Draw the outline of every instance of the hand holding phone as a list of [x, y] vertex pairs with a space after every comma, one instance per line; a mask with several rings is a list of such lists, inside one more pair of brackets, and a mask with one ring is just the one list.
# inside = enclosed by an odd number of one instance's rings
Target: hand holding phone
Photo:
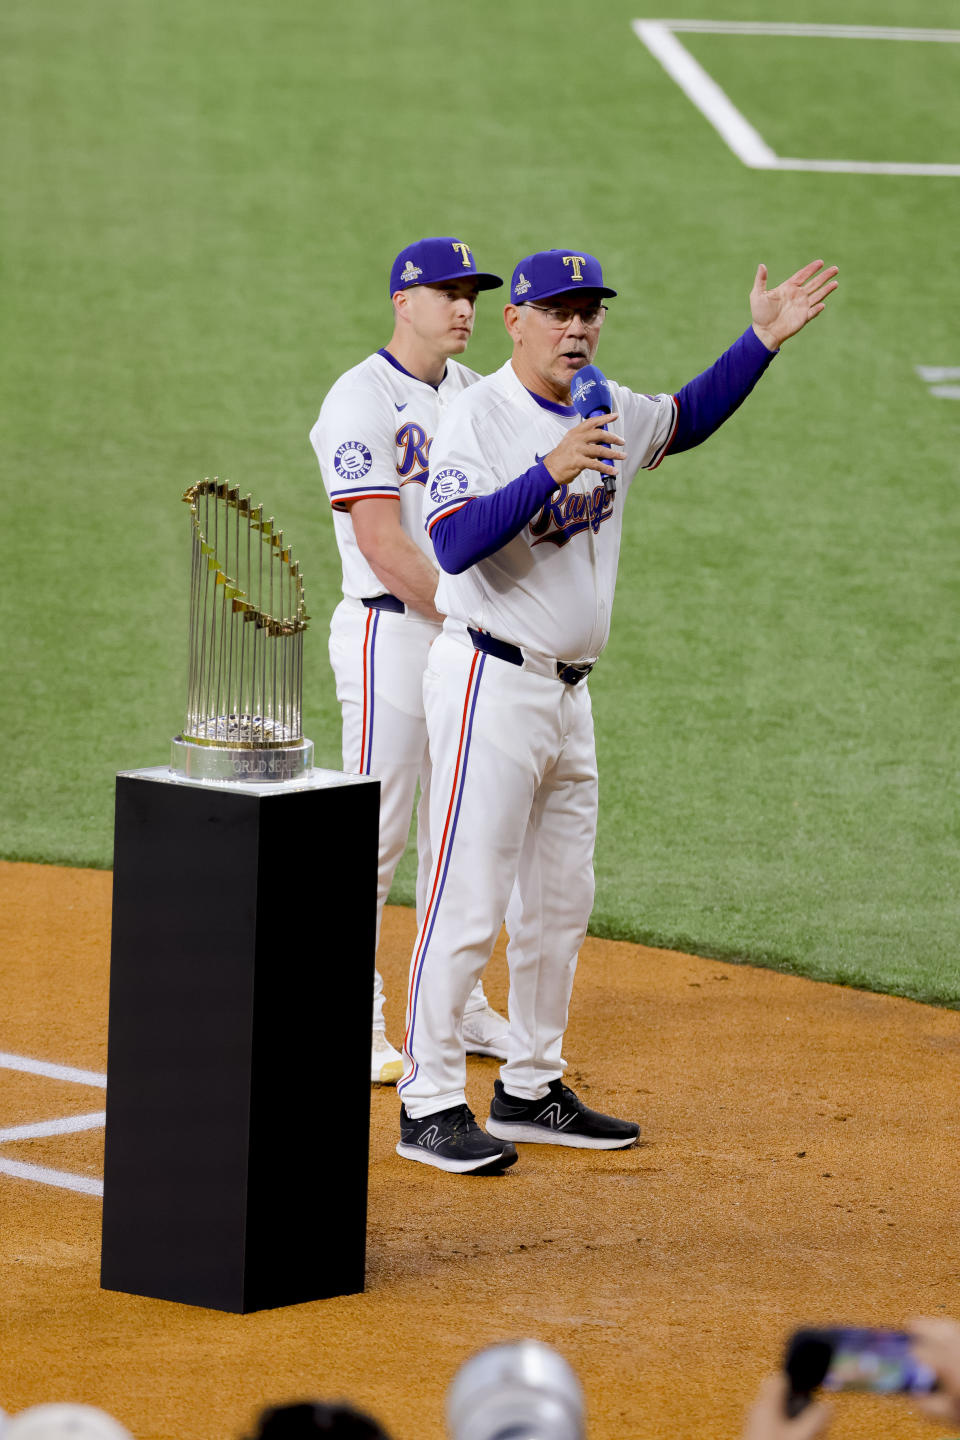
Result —
[[863, 1328], [834, 1327], [827, 1329], [805, 1329], [795, 1332], [788, 1343], [784, 1366], [789, 1382], [786, 1406], [788, 1416], [799, 1414], [809, 1403], [812, 1392], [819, 1387], [830, 1392], [850, 1389], [880, 1393], [928, 1394], [937, 1388], [937, 1374], [914, 1354], [912, 1336], [904, 1332]]
[[797, 1417], [788, 1418], [786, 1411], [789, 1382], [783, 1371], [765, 1378], [747, 1416], [742, 1440], [814, 1440], [825, 1432], [832, 1417], [830, 1408], [822, 1403], [809, 1404]]
[[938, 1380], [938, 1390], [926, 1397], [918, 1397], [917, 1406], [929, 1419], [949, 1424], [960, 1424], [960, 1323], [948, 1317], [918, 1317], [908, 1324], [914, 1354], [934, 1371]]

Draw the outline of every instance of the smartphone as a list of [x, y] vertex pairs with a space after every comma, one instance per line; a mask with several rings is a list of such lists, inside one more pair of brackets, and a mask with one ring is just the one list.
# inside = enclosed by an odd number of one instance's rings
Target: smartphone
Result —
[[790, 1416], [798, 1414], [809, 1403], [812, 1390], [819, 1388], [830, 1391], [855, 1390], [883, 1393], [928, 1393], [937, 1387], [936, 1376], [930, 1368], [915, 1359], [911, 1351], [912, 1338], [906, 1333], [879, 1329], [834, 1327], [826, 1329], [802, 1329], [794, 1333], [788, 1342], [784, 1366], [790, 1382], [787, 1410]]

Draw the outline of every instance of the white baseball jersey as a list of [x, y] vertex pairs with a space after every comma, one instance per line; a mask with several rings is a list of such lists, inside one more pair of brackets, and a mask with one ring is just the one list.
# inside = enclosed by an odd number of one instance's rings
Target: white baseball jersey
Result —
[[402, 527], [433, 562], [433, 553], [422, 527], [422, 488], [427, 480], [429, 449], [439, 418], [449, 401], [479, 378], [476, 372], [448, 359], [444, 378], [437, 389], [409, 373], [383, 349], [343, 374], [328, 392], [310, 436], [333, 509], [336, 537], [342, 563], [344, 596], [359, 599], [383, 594], [385, 588], [360, 552], [347, 506], [350, 501], [366, 497], [399, 497]]
[[[609, 383], [617, 418], [612, 429], [625, 438], [627, 455], [613, 496], [607, 496], [600, 473], [588, 470], [552, 494], [520, 534], [495, 553], [458, 575], [441, 573], [436, 607], [450, 616], [535, 653], [572, 662], [595, 660], [607, 642], [617, 572], [625, 495], [637, 470], [657, 467], [676, 429], [677, 407], [672, 395], [649, 396]], [[430, 480], [424, 498], [424, 522], [428, 533], [436, 522], [478, 496], [500, 489], [550, 452], [582, 417], [573, 409], [534, 396], [522, 384], [509, 363], [471, 387], [444, 413], [431, 450]]]
[[[459, 575], [441, 574], [436, 606], [450, 617], [431, 650], [423, 684], [432, 760], [431, 831], [436, 838], [433, 867], [411, 966], [405, 1045], [407, 1068], [398, 1087], [409, 1115], [419, 1118], [464, 1102], [465, 1066], [457, 1030], [459, 1013], [507, 911], [511, 1054], [501, 1073], [508, 1094], [538, 1100], [564, 1069], [562, 1044], [576, 963], [593, 901], [593, 852], [597, 813], [597, 773], [589, 685], [563, 683], [554, 661], [589, 662], [597, 657], [607, 641], [620, 545], [623, 500], [635, 473], [659, 464], [676, 429], [677, 409], [672, 395], [644, 396], [611, 384], [617, 432], [625, 437], [627, 456], [614, 496], [607, 496], [600, 474], [588, 470], [552, 494], [515, 538]], [[427, 530], [476, 497], [501, 489], [551, 451], [581, 418], [574, 409], [538, 399], [524, 388], [509, 363], [461, 395], [441, 420], [433, 446], [423, 513]], [[473, 648], [465, 630], [469, 624], [526, 651], [524, 667]], [[528, 665], [527, 658], [549, 657], [546, 666]]]
[[[328, 392], [310, 436], [333, 509], [335, 531], [342, 564], [344, 597], [332, 617], [329, 650], [342, 716], [343, 771], [376, 776], [381, 784], [377, 909], [378, 945], [383, 907], [406, 844], [418, 781], [423, 799], [418, 813], [418, 915], [422, 910], [422, 892], [431, 863], [428, 810], [430, 769], [422, 696], [422, 675], [439, 626], [409, 608], [405, 613], [366, 607], [360, 601], [384, 595], [385, 587], [360, 552], [347, 506], [350, 501], [370, 496], [399, 497], [402, 529], [434, 562], [433, 551], [422, 527], [422, 488], [427, 480], [429, 446], [447, 401], [480, 377], [466, 367], [448, 359], [443, 381], [437, 389], [409, 374], [393, 357], [380, 350], [341, 376]], [[383, 983], [377, 970], [374, 983], [373, 1025], [383, 1025]], [[479, 982], [466, 1006], [468, 1010], [483, 1008], [487, 1000]]]

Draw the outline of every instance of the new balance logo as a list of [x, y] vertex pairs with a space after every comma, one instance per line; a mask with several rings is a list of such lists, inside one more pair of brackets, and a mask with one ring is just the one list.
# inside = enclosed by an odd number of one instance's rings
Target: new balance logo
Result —
[[574, 1111], [564, 1116], [561, 1105], [557, 1102], [553, 1102], [537, 1115], [534, 1123], [541, 1124], [550, 1129], [561, 1130], [571, 1123], [575, 1116]]
[[416, 1141], [417, 1145], [423, 1147], [433, 1149], [437, 1148], [440, 1140], [439, 1131], [437, 1125], [432, 1125], [426, 1129]]

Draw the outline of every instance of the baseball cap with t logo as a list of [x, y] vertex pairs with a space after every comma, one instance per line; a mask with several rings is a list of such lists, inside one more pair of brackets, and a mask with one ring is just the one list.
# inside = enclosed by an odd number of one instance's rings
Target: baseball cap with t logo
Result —
[[605, 297], [613, 297], [618, 293], [604, 284], [601, 266], [598, 260], [585, 252], [557, 249], [534, 253], [522, 259], [515, 268], [511, 286], [511, 301], [518, 305], [578, 290], [591, 290]]
[[417, 285], [437, 284], [463, 278], [476, 278], [480, 290], [499, 288], [504, 284], [500, 276], [477, 270], [471, 247], [465, 243], [452, 237], [428, 237], [412, 243], [403, 249], [394, 261], [390, 276], [390, 294]]

